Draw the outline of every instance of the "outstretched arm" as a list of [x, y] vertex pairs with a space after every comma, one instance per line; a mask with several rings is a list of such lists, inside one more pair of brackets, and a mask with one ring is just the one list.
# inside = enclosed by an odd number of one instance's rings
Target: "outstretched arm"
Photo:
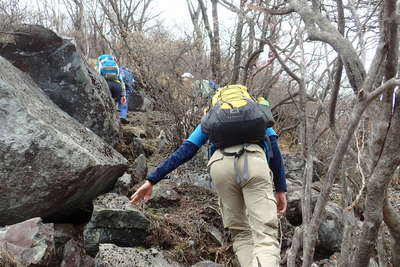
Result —
[[132, 195], [131, 199], [131, 203], [138, 204], [143, 198], [146, 202], [150, 199], [153, 189], [153, 185], [157, 183], [162, 179], [168, 174], [192, 158], [197, 152], [201, 146], [207, 142], [208, 137], [203, 133], [200, 124], [187, 140], [174, 152], [163, 162], [160, 165], [160, 166], [149, 175], [147, 181]]
[[196, 145], [189, 141], [185, 141], [179, 148], [168, 157], [165, 161], [160, 164], [160, 166], [149, 175], [147, 180], [153, 185], [157, 183], [162, 179], [169, 173], [176, 169], [181, 165], [188, 161], [196, 154], [200, 147], [196, 146]]

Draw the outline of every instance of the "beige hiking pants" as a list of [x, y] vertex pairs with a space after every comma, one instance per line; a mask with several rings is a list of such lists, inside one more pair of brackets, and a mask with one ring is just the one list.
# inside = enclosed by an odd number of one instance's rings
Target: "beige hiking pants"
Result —
[[[220, 150], [215, 151], [208, 164], [210, 168], [210, 173], [220, 199], [221, 208], [223, 219], [224, 227], [230, 229], [233, 237], [233, 247], [234, 251], [237, 256], [242, 267], [278, 267], [280, 256], [278, 237], [278, 223], [276, 201], [273, 192], [273, 183], [271, 173], [263, 149], [257, 145], [251, 145], [246, 147], [249, 179], [237, 184], [237, 174], [234, 167], [235, 156], [224, 156]], [[237, 167], [243, 174], [244, 163], [246, 156], [242, 154], [237, 162]], [[224, 152], [238, 152], [243, 146], [233, 146], [224, 150]]]

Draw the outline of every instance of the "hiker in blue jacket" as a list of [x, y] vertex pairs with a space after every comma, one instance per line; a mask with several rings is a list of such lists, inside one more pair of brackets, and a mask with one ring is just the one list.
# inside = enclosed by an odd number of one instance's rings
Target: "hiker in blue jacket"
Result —
[[213, 98], [213, 107], [184, 143], [163, 162], [148, 176], [147, 181], [131, 196], [131, 203], [136, 204], [150, 200], [154, 185], [179, 166], [192, 158], [202, 146], [210, 140], [210, 159], [208, 163], [210, 173], [220, 200], [221, 213], [224, 226], [230, 230], [233, 240], [233, 248], [242, 267], [278, 267], [280, 259], [280, 248], [278, 238], [278, 217], [285, 213], [287, 206], [286, 195], [287, 187], [282, 157], [277, 142], [277, 133], [270, 127], [271, 123], [261, 124], [257, 118], [262, 118], [265, 114], [249, 96], [246, 87], [239, 85], [230, 85], [219, 89]]
[[[161, 164], [157, 169], [150, 173], [147, 180], [131, 197], [131, 203], [137, 204], [144, 200], [146, 203], [151, 197], [154, 185], [164, 178], [171, 172], [181, 165], [188, 161], [196, 154], [200, 147], [207, 143], [208, 137], [202, 130], [201, 124], [197, 127], [187, 140]], [[277, 209], [277, 215], [281, 216], [286, 212], [287, 202], [285, 193], [287, 190], [286, 180], [282, 156], [277, 141], [278, 137], [275, 131], [271, 128], [266, 128], [266, 134], [270, 141], [269, 145], [266, 141], [259, 144], [266, 153], [268, 160], [268, 164], [273, 174], [273, 179]], [[234, 240], [234, 250], [239, 259], [241, 266], [256, 266], [251, 264], [254, 244], [252, 240], [248, 240], [253, 235], [249, 234], [247, 239], [240, 231], [245, 232], [240, 227], [236, 230], [234, 225], [226, 214], [223, 219], [225, 227], [230, 229]], [[279, 266], [279, 256], [276, 256], [274, 262], [270, 264], [271, 257], [269, 256], [279, 253], [279, 244], [273, 246], [274, 251], [267, 255], [269, 259], [262, 261], [269, 265], [258, 265], [261, 266]], [[210, 150], [210, 155], [215, 154], [215, 146], [211, 145]], [[269, 244], [269, 248], [276, 240], [267, 240], [263, 243]], [[269, 213], [269, 211], [265, 210], [260, 206], [260, 213]], [[240, 216], [229, 216], [231, 218]], [[213, 162], [212, 158], [209, 162]]]
[[[186, 141], [174, 152], [154, 171], [149, 175], [147, 181], [152, 185], [154, 185], [164, 178], [168, 174], [191, 159], [196, 154], [200, 147], [206, 144], [208, 140], [208, 136], [202, 131], [201, 125], [198, 125]], [[268, 136], [270, 141], [270, 146], [266, 140], [261, 145], [269, 159], [268, 164], [273, 174], [274, 183], [276, 192], [287, 192], [286, 178], [284, 170], [283, 162], [281, 153], [277, 143], [278, 135], [272, 128], [266, 128], [266, 136]], [[211, 145], [210, 150], [210, 158], [215, 151], [215, 146]], [[281, 216], [285, 211], [286, 207], [282, 206], [282, 209], [278, 210]], [[142, 197], [147, 200], [151, 197], [147, 195]]]

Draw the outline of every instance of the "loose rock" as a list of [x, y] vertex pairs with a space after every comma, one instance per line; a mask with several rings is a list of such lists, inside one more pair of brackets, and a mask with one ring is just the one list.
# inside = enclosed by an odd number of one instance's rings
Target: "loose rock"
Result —
[[92, 258], [86, 255], [84, 250], [79, 243], [78, 243], [74, 240], [69, 240], [65, 246], [64, 250], [63, 259], [61, 263], [60, 267], [94, 267], [95, 265], [95, 260]]
[[123, 248], [110, 244], [102, 244], [96, 257], [96, 267], [130, 267], [134, 266], [141, 267], [180, 267], [181, 265], [177, 263], [167, 259], [161, 252], [156, 249], [152, 248], [147, 250], [142, 248]]
[[131, 205], [128, 198], [124, 196], [120, 196], [114, 193], [108, 193], [98, 197], [94, 202], [94, 208], [91, 220], [85, 227], [84, 234], [84, 245], [87, 252], [90, 256], [95, 256], [98, 251], [99, 244], [104, 243], [110, 243], [125, 247], [129, 247], [143, 245], [147, 234], [150, 222], [142, 213]]
[[170, 207], [178, 204], [181, 198], [177, 191], [175, 189], [176, 184], [167, 180], [163, 180], [160, 182], [155, 186], [154, 185], [152, 197], [149, 203], [151, 207]]
[[132, 175], [134, 178], [135, 183], [141, 182], [147, 178], [148, 168], [147, 163], [147, 159], [145, 155], [144, 154], [140, 154], [135, 160], [131, 168], [129, 169], [132, 171]]
[[130, 194], [130, 190], [132, 189], [133, 185], [133, 180], [131, 175], [126, 173], [124, 175], [119, 178], [118, 179], [116, 183], [112, 192], [120, 195], [127, 196]]
[[20, 264], [19, 266], [35, 267], [40, 266], [56, 266], [57, 260], [55, 254], [54, 231], [53, 224], [43, 224], [41, 218], [34, 218], [27, 221], [0, 229], [0, 244], [2, 244], [2, 248], [3, 254], [6, 254], [9, 262]]

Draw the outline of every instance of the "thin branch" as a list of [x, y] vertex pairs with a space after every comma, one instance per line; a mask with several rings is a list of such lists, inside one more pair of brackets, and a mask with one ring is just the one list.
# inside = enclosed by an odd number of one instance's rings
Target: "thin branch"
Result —
[[287, 15], [291, 13], [295, 12], [295, 9], [290, 7], [286, 8], [274, 9], [266, 8], [258, 6], [251, 4], [250, 5], [249, 3], [248, 8], [257, 11], [261, 11], [270, 15]]

